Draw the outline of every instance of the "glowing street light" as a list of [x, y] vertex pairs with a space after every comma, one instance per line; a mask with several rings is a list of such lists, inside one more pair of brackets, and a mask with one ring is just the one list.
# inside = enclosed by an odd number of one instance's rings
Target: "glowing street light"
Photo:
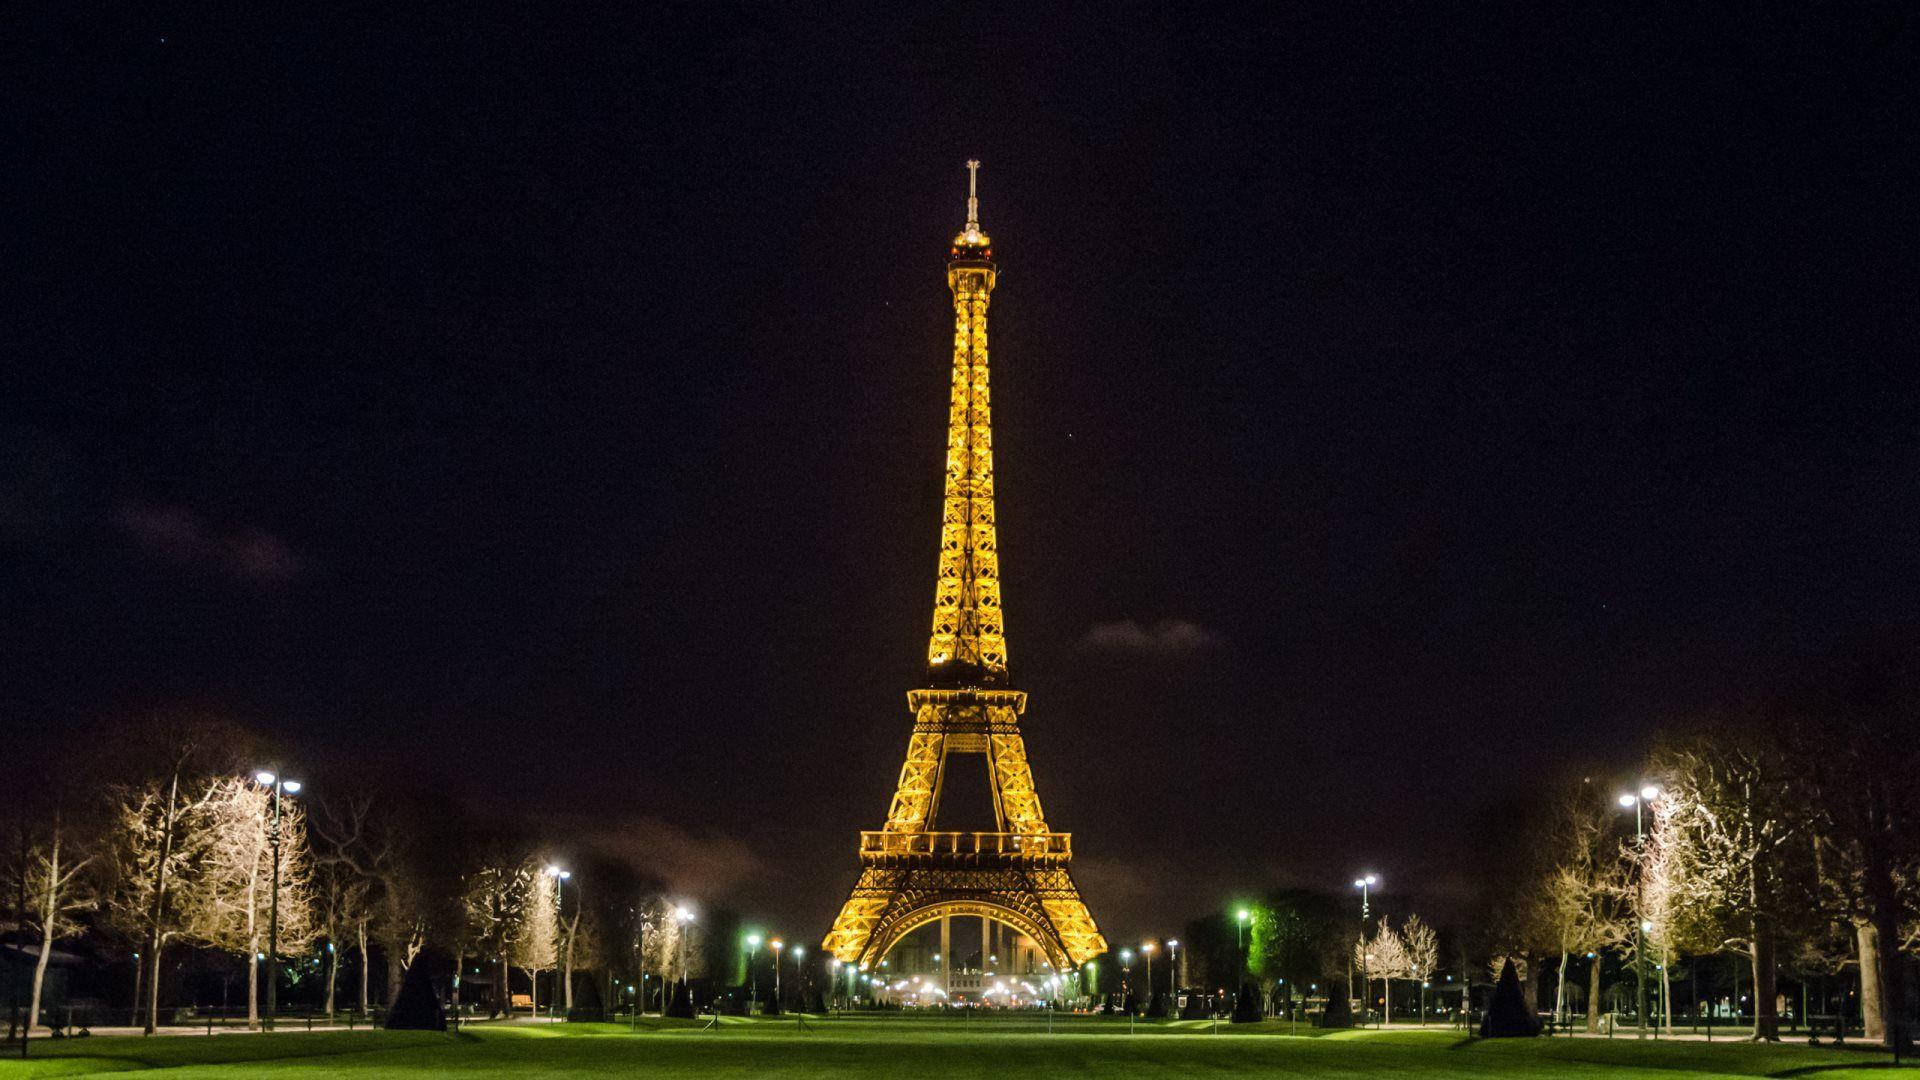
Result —
[[1151, 1005], [1151, 997], [1154, 992], [1152, 974], [1151, 970], [1153, 954], [1156, 946], [1151, 941], [1141, 944], [1140, 950], [1146, 961], [1146, 980], [1149, 997], [1149, 1005]]
[[270, 788], [272, 792], [269, 843], [272, 853], [272, 886], [268, 951], [262, 959], [267, 959], [267, 996], [264, 1026], [269, 1030], [273, 1029], [277, 1006], [277, 981], [278, 959], [277, 937], [282, 837], [281, 822], [281, 802], [283, 794], [290, 795], [300, 792], [302, 785], [299, 781], [278, 777], [270, 770], [258, 770], [254, 778], [261, 786]]
[[[1354, 886], [1362, 892], [1362, 923], [1361, 938], [1365, 939], [1370, 919], [1370, 889], [1379, 883], [1379, 876], [1370, 872], [1353, 881]], [[1368, 956], [1363, 954], [1361, 960], [1361, 984], [1363, 1004], [1361, 1021], [1364, 1025], [1366, 1009], [1366, 998], [1369, 993]]]
[[[1644, 919], [1636, 925], [1636, 1003], [1638, 1023], [1638, 1038], [1647, 1038], [1646, 991], [1646, 975], [1644, 937], [1651, 929], [1651, 924]], [[1637, 793], [1621, 793], [1617, 800], [1620, 807], [1633, 809], [1635, 813], [1636, 850], [1644, 850], [1644, 806], [1660, 798], [1662, 793], [1658, 787], [1644, 782]], [[1636, 875], [1636, 908], [1644, 912], [1644, 875]]]
[[746, 947], [745, 954], [745, 962], [746, 976], [749, 983], [750, 1001], [750, 1011], [757, 1012], [757, 983], [754, 979], [752, 970], [754, 954], [763, 940], [759, 933], [750, 933], [744, 939]]

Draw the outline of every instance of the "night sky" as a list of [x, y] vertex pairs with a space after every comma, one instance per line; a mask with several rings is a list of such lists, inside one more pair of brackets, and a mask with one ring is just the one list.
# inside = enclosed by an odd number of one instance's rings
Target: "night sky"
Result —
[[7, 300], [0, 323], [0, 698], [6, 729], [46, 744], [170, 701], [212, 702], [285, 741], [319, 776], [408, 770], [474, 807], [638, 854], [702, 901], [735, 903], [790, 934], [822, 933], [855, 876], [854, 833], [883, 822], [922, 675], [936, 561], [951, 325], [944, 247], [964, 219], [965, 159], [981, 158], [982, 218], [1002, 270], [991, 313], [1000, 536], [1013, 681], [1033, 695], [1024, 730], [1049, 822], [1074, 833], [1081, 886], [1110, 939], [1173, 931], [1235, 887], [1341, 884], [1365, 867], [1414, 892], [1456, 894], [1468, 820], [1574, 757], [1631, 767], [1651, 731], [1917, 614], [1914, 139], [1910, 17], [1776, 5], [1721, 20], [1642, 21], [1598, 9], [1523, 24], [1391, 7], [1237, 16], [1133, 8], [1050, 18], [1013, 5], [875, 21], [883, 9], [475, 5], [415, 17], [350, 5], [304, 21], [259, 11], [50, 16], [11, 32]]

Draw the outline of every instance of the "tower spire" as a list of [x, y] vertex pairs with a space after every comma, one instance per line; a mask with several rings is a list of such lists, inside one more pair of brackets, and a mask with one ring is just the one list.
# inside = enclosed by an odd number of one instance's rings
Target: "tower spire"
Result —
[[972, 233], [979, 233], [978, 218], [977, 177], [980, 162], [977, 160], [968, 160], [967, 165], [970, 173], [968, 207], [967, 230]]
[[967, 205], [967, 219], [964, 229], [954, 238], [951, 258], [982, 259], [990, 257], [989, 239], [980, 229], [978, 214], [977, 180], [980, 161], [971, 159], [966, 163], [969, 170], [969, 193]]

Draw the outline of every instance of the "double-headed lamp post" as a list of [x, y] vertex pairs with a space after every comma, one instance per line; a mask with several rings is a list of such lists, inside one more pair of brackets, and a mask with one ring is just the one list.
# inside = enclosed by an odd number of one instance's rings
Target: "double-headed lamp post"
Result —
[[[1370, 889], [1379, 883], [1378, 874], [1368, 873], [1354, 881], [1354, 886], [1362, 892], [1362, 926], [1361, 939], [1365, 940], [1370, 919]], [[1364, 1023], [1370, 991], [1368, 965], [1369, 956], [1363, 948], [1361, 952], [1361, 983], [1362, 1013], [1361, 1022]]]
[[256, 782], [272, 791], [269, 837], [272, 859], [267, 981], [264, 1026], [271, 1031], [277, 1009], [277, 975], [278, 969], [277, 928], [282, 835], [281, 828], [281, 794], [296, 795], [302, 788], [301, 782], [280, 777], [271, 771], [261, 770], [254, 775]]
[[[562, 883], [571, 876], [569, 871], [556, 865], [547, 865], [544, 870], [544, 874], [553, 880], [555, 893], [555, 921], [563, 921], [562, 911], [564, 904]], [[645, 972], [643, 966], [641, 973], [639, 996], [635, 1008], [639, 1009], [643, 1003], [645, 994]], [[556, 991], [551, 997], [549, 1005], [550, 1016], [553, 1014], [559, 995], [557, 986]], [[533, 989], [537, 1000], [537, 985]]]
[[[1636, 1003], [1638, 1023], [1638, 1038], [1647, 1037], [1647, 1010], [1645, 954], [1645, 935], [1650, 924], [1644, 920], [1644, 867], [1636, 874], [1635, 903], [1636, 910], [1635, 939], [1636, 965]], [[1620, 807], [1633, 809], [1635, 813], [1636, 841], [1636, 855], [1644, 854], [1644, 805], [1658, 799], [1662, 793], [1658, 787], [1651, 784], [1644, 784], [1637, 793], [1622, 793], [1617, 800]]]

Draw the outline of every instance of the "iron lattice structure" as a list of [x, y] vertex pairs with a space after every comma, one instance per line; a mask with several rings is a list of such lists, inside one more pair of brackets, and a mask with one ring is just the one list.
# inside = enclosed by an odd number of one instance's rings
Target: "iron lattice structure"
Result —
[[[959, 915], [994, 919], [1032, 938], [1056, 968], [1078, 967], [1107, 948], [1070, 875], [1071, 834], [1052, 832], [1046, 824], [1018, 725], [1027, 695], [1009, 688], [995, 524], [987, 326], [988, 306], [997, 275], [989, 239], [978, 227], [977, 162], [971, 162], [967, 225], [950, 246], [947, 279], [954, 298], [955, 326], [941, 543], [928, 662], [928, 687], [907, 695], [915, 724], [884, 828], [861, 836], [862, 873], [822, 947], [841, 962], [874, 967], [901, 937], [937, 919]], [[935, 832], [942, 783], [952, 755], [985, 757], [996, 820], [996, 832]]]

